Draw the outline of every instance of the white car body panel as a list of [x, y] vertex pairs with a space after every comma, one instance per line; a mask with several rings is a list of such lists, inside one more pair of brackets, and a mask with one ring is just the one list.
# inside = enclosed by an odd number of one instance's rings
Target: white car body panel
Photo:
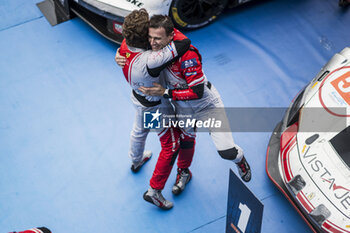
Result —
[[[350, 125], [350, 48], [346, 48], [340, 53], [335, 55], [322, 69], [312, 82], [306, 87], [303, 99], [304, 106], [301, 110], [298, 125], [298, 132], [290, 141], [289, 145], [280, 150], [278, 164], [280, 173], [290, 193], [296, 192], [288, 183], [298, 175], [302, 177], [306, 184], [294, 197], [300, 207], [302, 207], [306, 213], [310, 213], [318, 206], [323, 205], [327, 208], [330, 214], [322, 225], [323, 232], [350, 232], [350, 170], [348, 166], [340, 157], [330, 141], [335, 136], [344, 129]], [[317, 134], [318, 138], [308, 145], [305, 140]], [[328, 75], [324, 77], [321, 81], [317, 81], [327, 69], [329, 71]]]
[[[136, 9], [145, 8], [148, 12], [150, 15], [159, 14], [167, 15], [169, 14], [170, 6], [173, 0], [120, 0], [75, 0], [76, 2], [81, 1], [83, 1], [91, 5], [96, 6], [100, 6], [104, 4], [109, 6], [112, 7], [124, 10], [130, 12]], [[243, 4], [243, 3], [251, 1], [252, 0], [239, 0], [237, 4]], [[107, 7], [103, 8], [99, 7], [97, 8], [109, 10], [108, 9]], [[124, 15], [119, 15], [123, 17], [124, 17], [128, 14], [122, 14]]]
[[123, 40], [122, 29], [123, 19], [134, 10], [145, 8], [150, 16], [157, 14], [164, 15], [169, 15], [173, 22], [175, 27], [182, 30], [187, 30], [199, 28], [207, 25], [214, 21], [224, 10], [227, 7], [234, 7], [252, 0], [204, 1], [198, 1], [188, 4], [189, 2], [185, 0], [45, 0], [37, 4], [42, 13], [52, 26], [62, 23], [76, 16], [80, 18], [100, 34], [114, 43], [121, 44]]
[[99, 9], [103, 10], [112, 14], [118, 15], [124, 17], [133, 10], [137, 10], [141, 8], [145, 8], [150, 15], [159, 14], [164, 14], [168, 15], [171, 2], [171, 0], [156, 0], [158, 1], [150, 0], [145, 0], [141, 1], [137, 0], [79, 0], [89, 4]]

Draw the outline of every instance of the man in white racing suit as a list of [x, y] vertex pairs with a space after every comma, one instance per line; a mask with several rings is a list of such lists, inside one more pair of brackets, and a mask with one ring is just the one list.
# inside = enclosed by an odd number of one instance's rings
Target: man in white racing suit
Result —
[[[135, 173], [150, 157], [150, 153], [144, 153], [145, 140], [150, 130], [144, 127], [144, 112], [151, 112], [155, 120], [162, 114], [174, 115], [174, 111], [168, 100], [158, 96], [147, 96], [137, 89], [141, 86], [152, 86], [154, 81], [161, 82], [159, 75], [160, 71], [173, 62], [185, 53], [189, 47], [190, 43], [189, 39], [183, 36], [180, 40], [171, 41], [162, 50], [156, 51], [145, 51], [149, 44], [147, 38], [149, 21], [147, 11], [142, 9], [133, 11], [125, 18], [123, 26], [123, 35], [125, 39], [122, 43], [118, 53], [126, 57], [126, 63], [123, 68], [123, 72], [126, 80], [133, 89], [131, 98], [136, 111], [136, 115], [130, 139], [130, 155], [132, 159], [132, 164], [131, 168]], [[149, 201], [163, 209], [168, 209], [172, 208], [173, 204], [162, 196], [161, 191], [164, 187], [172, 168], [174, 161], [179, 153], [178, 163], [188, 168], [192, 161], [193, 153], [189, 155], [181, 150], [180, 145], [180, 130], [174, 127], [164, 128], [159, 127], [157, 129], [161, 144], [161, 150], [154, 173], [150, 181], [150, 189], [145, 193], [151, 193], [151, 195], [144, 196], [145, 200]]]

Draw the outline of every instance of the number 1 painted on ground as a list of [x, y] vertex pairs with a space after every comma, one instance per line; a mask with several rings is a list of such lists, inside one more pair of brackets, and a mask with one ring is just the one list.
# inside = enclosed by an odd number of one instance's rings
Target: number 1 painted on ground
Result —
[[247, 205], [240, 203], [239, 206], [239, 210], [240, 208], [241, 212], [238, 223], [237, 225], [239, 229], [243, 232], [245, 232], [249, 219], [251, 212], [251, 211]]

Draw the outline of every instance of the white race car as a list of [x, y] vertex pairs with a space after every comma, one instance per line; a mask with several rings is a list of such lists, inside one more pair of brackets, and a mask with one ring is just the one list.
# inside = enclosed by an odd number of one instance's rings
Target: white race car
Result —
[[318, 74], [299, 94], [288, 109], [283, 119], [276, 127], [271, 137], [267, 151], [266, 170], [269, 177], [273, 182], [294, 206], [314, 232], [350, 232], [350, 106], [350, 48], [346, 47], [341, 52], [334, 55]]
[[122, 40], [121, 30], [122, 32], [122, 24], [125, 16], [135, 9], [145, 8], [150, 15], [159, 14], [168, 15], [172, 18], [175, 25], [178, 29], [195, 29], [206, 25], [216, 19], [219, 14], [227, 7], [234, 7], [251, 0], [46, 0], [37, 4], [41, 11], [52, 25], [56, 25], [69, 19], [76, 15], [82, 19], [102, 35], [116, 43], [120, 43]]

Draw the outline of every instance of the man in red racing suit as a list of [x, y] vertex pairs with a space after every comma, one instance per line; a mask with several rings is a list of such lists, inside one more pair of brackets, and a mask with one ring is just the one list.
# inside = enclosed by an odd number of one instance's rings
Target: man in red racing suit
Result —
[[[176, 109], [176, 114], [186, 116], [191, 115], [190, 124], [185, 125], [182, 129], [183, 134], [189, 137], [195, 138], [196, 132], [195, 121], [203, 121], [209, 119], [219, 119], [223, 126], [218, 130], [209, 127], [210, 135], [220, 156], [224, 159], [231, 160], [236, 163], [239, 173], [243, 181], [249, 182], [251, 178], [251, 172], [250, 167], [243, 154], [243, 150], [237, 145], [234, 142], [222, 100], [217, 90], [207, 79], [202, 69], [201, 56], [196, 48], [191, 45], [190, 49], [178, 60], [176, 61], [164, 71], [168, 89], [154, 82], [154, 87], [140, 87], [139, 89], [145, 94], [155, 96], [162, 96], [166, 98], [172, 99]], [[150, 29], [155, 28], [162, 28], [167, 27], [167, 20], [170, 20], [167, 16], [156, 16], [150, 18]], [[157, 46], [155, 42], [151, 46]]]

